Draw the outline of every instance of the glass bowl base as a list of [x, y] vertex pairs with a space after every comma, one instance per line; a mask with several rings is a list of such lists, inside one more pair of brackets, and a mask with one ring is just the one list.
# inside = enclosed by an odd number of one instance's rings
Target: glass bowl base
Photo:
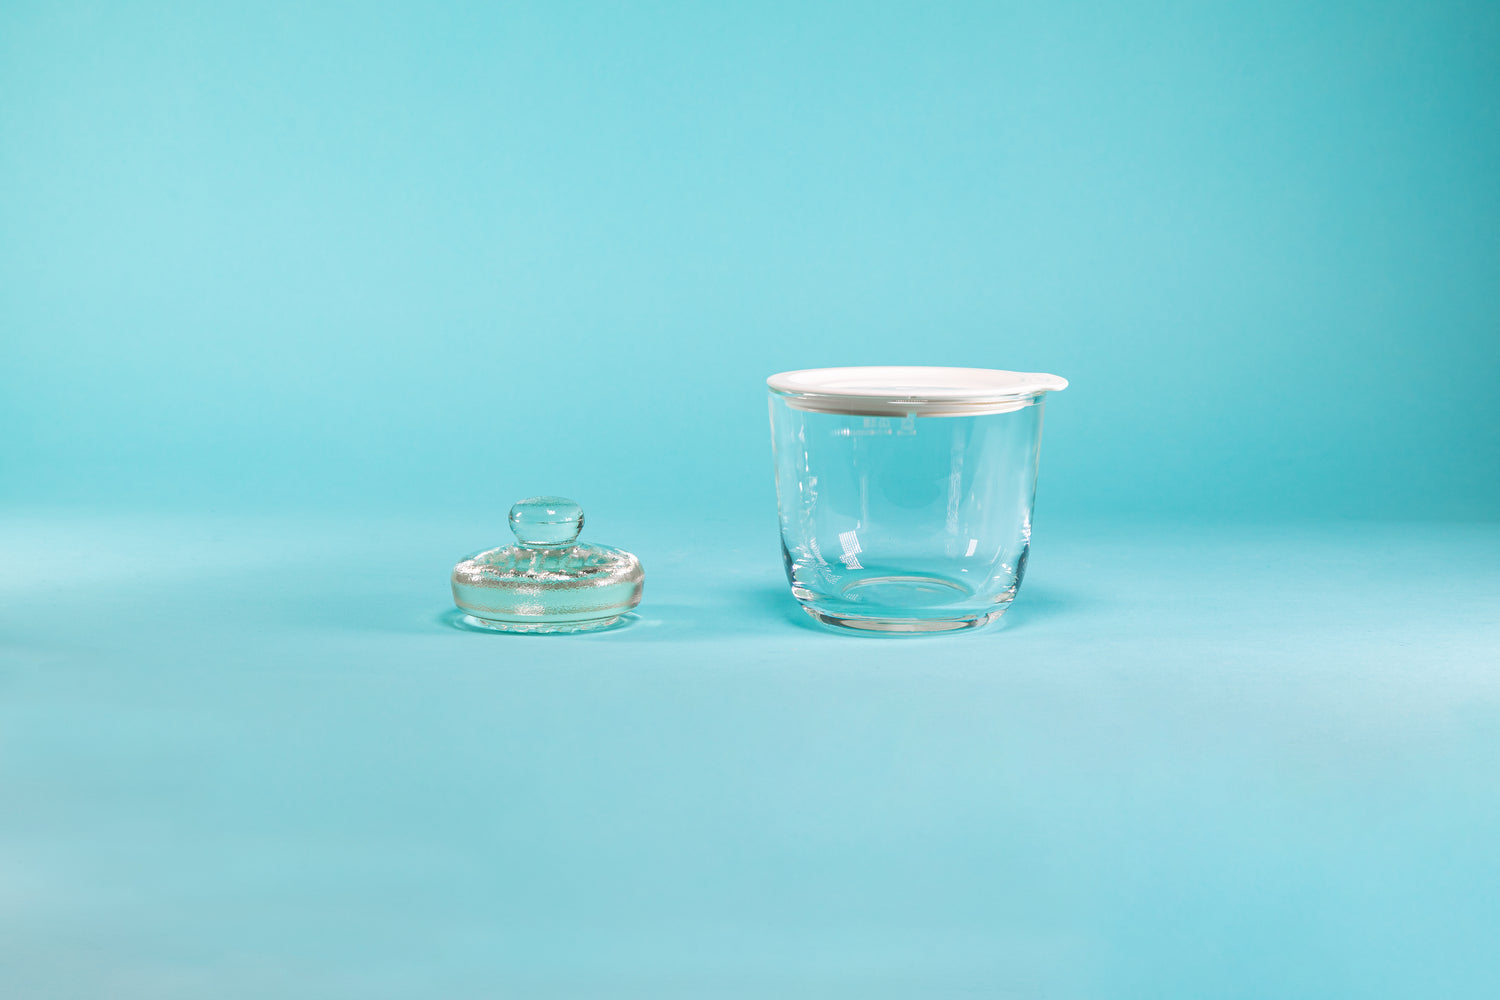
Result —
[[825, 611], [803, 603], [802, 609], [817, 622], [841, 631], [870, 634], [907, 635], [954, 632], [981, 628], [998, 620], [1005, 612], [1006, 608], [952, 617], [924, 617], [920, 618], [862, 615]]

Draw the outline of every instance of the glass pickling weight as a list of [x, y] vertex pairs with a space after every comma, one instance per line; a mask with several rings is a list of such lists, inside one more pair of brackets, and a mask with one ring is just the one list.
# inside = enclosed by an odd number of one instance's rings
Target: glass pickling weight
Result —
[[510, 509], [509, 522], [517, 543], [477, 553], [455, 565], [451, 579], [454, 602], [471, 625], [499, 631], [531, 633], [564, 633], [588, 631], [610, 627], [640, 603], [643, 585], [643, 567], [633, 554], [619, 549], [577, 541], [585, 520], [581, 506], [566, 497], [540, 496], [519, 501]]

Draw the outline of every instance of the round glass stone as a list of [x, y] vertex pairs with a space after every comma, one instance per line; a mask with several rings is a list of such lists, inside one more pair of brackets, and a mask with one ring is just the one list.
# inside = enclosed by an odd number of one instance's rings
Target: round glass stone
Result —
[[478, 553], [456, 564], [451, 579], [454, 601], [472, 625], [502, 631], [541, 633], [579, 632], [609, 627], [641, 602], [644, 571], [635, 556], [624, 550], [577, 541], [585, 519], [580, 505], [563, 497], [543, 496], [518, 501], [510, 510], [509, 521], [517, 543]]

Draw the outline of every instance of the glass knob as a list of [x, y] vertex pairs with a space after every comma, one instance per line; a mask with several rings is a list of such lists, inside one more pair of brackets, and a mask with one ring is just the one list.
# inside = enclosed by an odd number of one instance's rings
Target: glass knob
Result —
[[566, 498], [553, 496], [541, 496], [521, 500], [514, 504], [509, 513], [509, 523], [519, 543], [526, 548], [548, 548], [569, 546], [579, 537], [584, 521], [583, 509], [575, 502]]

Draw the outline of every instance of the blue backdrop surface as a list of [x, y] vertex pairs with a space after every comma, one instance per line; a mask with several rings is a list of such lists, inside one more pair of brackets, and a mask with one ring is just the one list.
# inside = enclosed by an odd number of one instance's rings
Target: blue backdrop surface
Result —
[[[49, 3], [0, 2], [0, 994], [7, 998], [812, 997], [1492, 997], [1500, 994], [1500, 785], [1500, 7], [1479, 3], [788, 4]], [[1049, 403], [1031, 574], [1001, 628], [965, 636], [887, 642], [821, 633], [795, 609], [778, 558], [763, 378], [791, 368], [883, 362], [1052, 370], [1074, 383]], [[503, 540], [510, 501], [543, 491], [577, 497], [589, 512], [588, 536], [641, 554], [647, 598], [627, 629], [580, 638], [481, 635], [454, 627], [445, 576], [457, 557]]]
[[1492, 4], [752, 5], [261, 4], [257, 5], [10, 3], [0, 14], [0, 461], [5, 496], [18, 500], [440, 507], [551, 490], [644, 510], [686, 498], [741, 516], [770, 503], [761, 380], [774, 371], [831, 364], [933, 363], [1057, 371], [1076, 386], [1052, 411], [1043, 509], [1236, 516], [1500, 517], [1500, 346], [1494, 288], [1500, 273], [1499, 17]]

